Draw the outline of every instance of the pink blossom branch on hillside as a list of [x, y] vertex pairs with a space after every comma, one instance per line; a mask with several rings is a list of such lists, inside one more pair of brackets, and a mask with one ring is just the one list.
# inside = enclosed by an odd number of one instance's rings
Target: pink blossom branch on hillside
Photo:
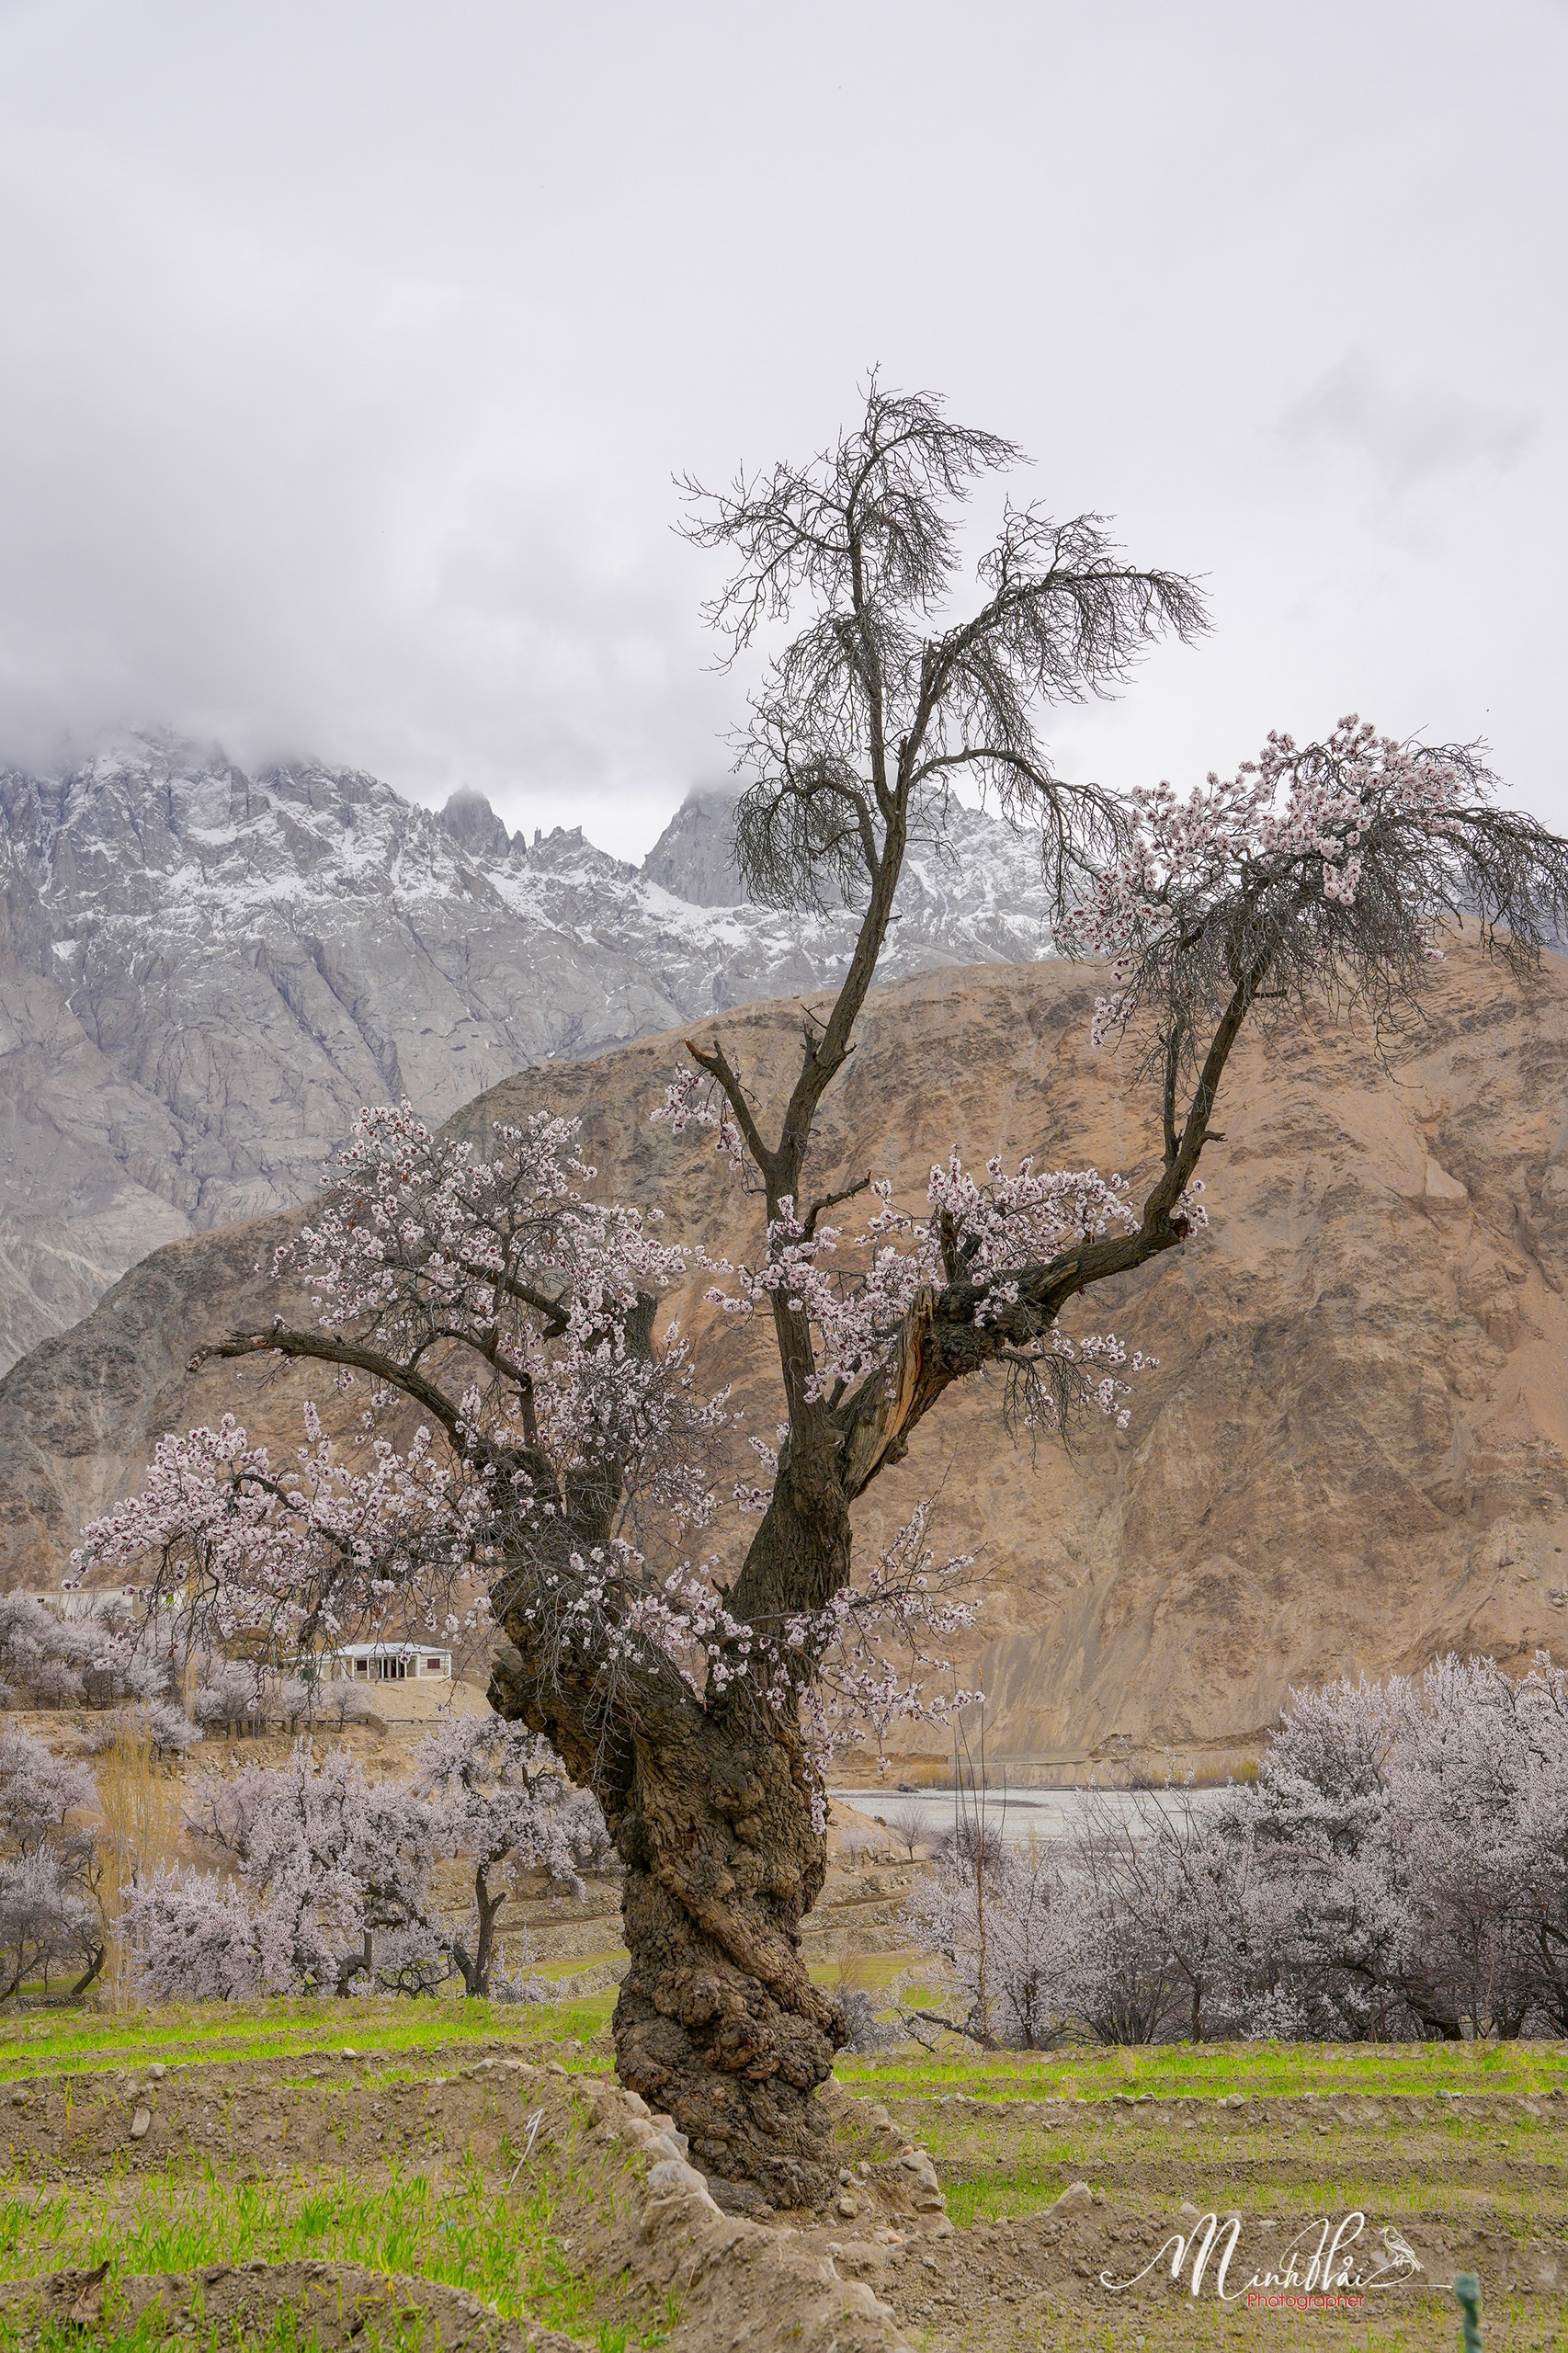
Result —
[[[783, 1196], [767, 1228], [765, 1256], [756, 1267], [698, 1253], [698, 1263], [728, 1280], [709, 1290], [707, 1299], [729, 1315], [752, 1316], [763, 1308], [782, 1312], [800, 1324], [805, 1402], [839, 1407], [849, 1392], [890, 1371], [914, 1312], [960, 1276], [976, 1287], [975, 1325], [981, 1329], [1017, 1302], [1017, 1274], [1083, 1241], [1136, 1228], [1124, 1178], [1093, 1170], [1037, 1171], [1028, 1156], [1009, 1175], [999, 1158], [989, 1160], [983, 1184], [954, 1154], [929, 1173], [927, 1217], [920, 1221], [895, 1206], [889, 1179], [866, 1179], [837, 1199], [868, 1190], [879, 1206], [861, 1231], [846, 1240], [842, 1230], [821, 1221], [822, 1202], [801, 1218], [792, 1197]], [[1126, 1350], [1114, 1334], [1069, 1335], [1054, 1325], [1020, 1346], [1008, 1363], [1029, 1375], [1017, 1419], [1025, 1429], [1061, 1429], [1074, 1404], [1087, 1404], [1125, 1429], [1129, 1387], [1109, 1367], [1142, 1370], [1155, 1360]], [[692, 1127], [718, 1126], [722, 1136], [734, 1132], [716, 1087], [702, 1088], [700, 1072], [677, 1072], [653, 1118], [680, 1133]], [[1196, 1178], [1178, 1205], [1192, 1227], [1208, 1222]]]
[[1535, 821], [1487, 806], [1496, 784], [1473, 746], [1403, 745], [1351, 714], [1324, 742], [1302, 746], [1278, 732], [1229, 780], [1210, 773], [1203, 787], [1181, 796], [1167, 782], [1129, 796], [1130, 838], [1071, 912], [1062, 939], [1069, 952], [1113, 959], [1113, 991], [1097, 1004], [1094, 1034], [1103, 1042], [1151, 1010], [1163, 1031], [1175, 1017], [1189, 1051], [1199, 1025], [1241, 989], [1264, 987], [1294, 999], [1340, 991], [1391, 1014], [1422, 959], [1439, 955], [1438, 926], [1471, 910], [1490, 934], [1505, 926], [1506, 953], [1528, 952], [1545, 938], [1543, 916], [1520, 881], [1551, 841]]
[[[394, 1372], [411, 1394], [428, 1386], [432, 1407], [459, 1448], [555, 1483], [608, 1458], [624, 1459], [633, 1479], [641, 1469], [680, 1484], [684, 1461], [657, 1442], [668, 1434], [668, 1398], [660, 1383], [685, 1389], [686, 1354], [676, 1345], [654, 1359], [636, 1344], [643, 1308], [685, 1270], [682, 1252], [657, 1243], [650, 1231], [663, 1214], [590, 1198], [581, 1188], [597, 1172], [576, 1155], [579, 1123], [538, 1114], [522, 1128], [496, 1127], [488, 1156], [429, 1129], [406, 1105], [365, 1110], [339, 1160], [320, 1215], [277, 1259], [313, 1284], [323, 1332], [351, 1332], [369, 1370]], [[433, 1358], [454, 1347], [467, 1358], [471, 1375], [455, 1409], [446, 1384], [424, 1379]]]
[[[323, 1432], [315, 1406], [306, 1404], [304, 1442], [290, 1462], [276, 1465], [267, 1449], [254, 1447], [234, 1417], [159, 1439], [143, 1491], [87, 1528], [72, 1558], [75, 1570], [153, 1570], [153, 1609], [174, 1618], [188, 1647], [266, 1631], [283, 1658], [327, 1646], [350, 1627], [380, 1628], [394, 1608], [399, 1621], [460, 1630], [450, 1606], [455, 1586], [468, 1572], [489, 1512], [483, 1486], [462, 1461], [435, 1451], [429, 1430], [420, 1428], [403, 1452], [383, 1438], [369, 1437], [358, 1463], [350, 1464]], [[488, 1607], [482, 1594], [469, 1602], [467, 1615]]]
[[[715, 1517], [708, 1457], [734, 1422], [725, 1395], [698, 1395], [688, 1346], [675, 1324], [655, 1343], [642, 1280], [668, 1283], [686, 1263], [678, 1250], [646, 1244], [640, 1219], [582, 1201], [574, 1124], [553, 1120], [500, 1132], [494, 1165], [402, 1113], [367, 1113], [342, 1158], [342, 1183], [299, 1244], [327, 1326], [354, 1325], [357, 1363], [374, 1384], [354, 1458], [324, 1437], [314, 1407], [306, 1406], [306, 1442], [288, 1462], [252, 1444], [234, 1419], [160, 1441], [144, 1492], [85, 1531], [75, 1565], [126, 1569], [156, 1560], [156, 1594], [178, 1606], [187, 1639], [266, 1631], [281, 1660], [333, 1643], [348, 1630], [460, 1631], [489, 1607], [470, 1581], [477, 1570], [538, 1636], [558, 1668], [595, 1685], [606, 1708], [663, 1681], [699, 1697], [750, 1674], [776, 1709], [857, 1614], [882, 1608], [886, 1584], [836, 1597], [809, 1639], [807, 1614], [743, 1624], [726, 1611], [714, 1564], [690, 1559], [685, 1540]], [[422, 1427], [401, 1451], [375, 1431], [402, 1367], [441, 1363], [472, 1341], [486, 1370], [462, 1373], [448, 1446]], [[580, 1547], [558, 1541], [602, 1481], [610, 1505], [604, 1540]], [[877, 1712], [924, 1705], [915, 1687], [877, 1684]], [[527, 1366], [528, 1412], [506, 1370]], [[884, 1231], [914, 1232], [882, 1199]]]

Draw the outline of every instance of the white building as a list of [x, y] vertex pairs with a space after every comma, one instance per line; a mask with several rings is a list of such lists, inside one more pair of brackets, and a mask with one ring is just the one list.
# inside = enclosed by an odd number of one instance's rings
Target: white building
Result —
[[325, 1654], [324, 1663], [330, 1678], [383, 1682], [390, 1681], [451, 1679], [452, 1655], [449, 1650], [404, 1642], [348, 1643]]
[[36, 1591], [30, 1597], [62, 1620], [75, 1620], [120, 1613], [134, 1614], [145, 1598], [145, 1588], [134, 1586], [87, 1587], [81, 1579], [63, 1581], [60, 1587]]

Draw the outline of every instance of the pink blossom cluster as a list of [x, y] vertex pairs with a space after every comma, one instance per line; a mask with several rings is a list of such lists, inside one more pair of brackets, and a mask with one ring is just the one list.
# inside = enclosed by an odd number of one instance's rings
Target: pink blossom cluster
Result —
[[[392, 1506], [391, 1532], [375, 1525], [381, 1490], [341, 1471], [321, 1441], [301, 1452], [323, 1479], [309, 1485], [280, 1483], [264, 1449], [252, 1449], [237, 1424], [164, 1441], [146, 1493], [87, 1535], [85, 1556], [139, 1559], [160, 1549], [164, 1609], [186, 1603], [194, 1586], [212, 1595], [216, 1621], [233, 1634], [264, 1627], [278, 1641], [335, 1637], [346, 1622], [406, 1624], [425, 1594], [429, 1618], [450, 1593], [443, 1564], [475, 1539], [474, 1507], [453, 1513], [445, 1488], [405, 1490], [401, 1456], [381, 1464]], [[729, 1612], [714, 1563], [679, 1561], [661, 1575], [627, 1538], [571, 1553], [562, 1568], [539, 1567], [517, 1607], [568, 1658], [615, 1683], [631, 1673], [675, 1673], [692, 1692], [716, 1698], [739, 1677], [754, 1677], [779, 1707], [821, 1672], [834, 1677], [833, 1655], [848, 1630], [883, 1624], [907, 1638], [919, 1623], [946, 1637], [973, 1613], [925, 1590], [928, 1563], [900, 1574], [915, 1524], [862, 1587], [846, 1590], [817, 1616], [798, 1615], [778, 1629], [755, 1629]], [[826, 1709], [824, 1754], [855, 1733], [857, 1692], [873, 1726], [928, 1709], [916, 1683], [894, 1688], [882, 1669], [843, 1663]], [[247, 1726], [259, 1702], [256, 1668], [219, 1658], [210, 1663], [199, 1698], [215, 1722]], [[412, 1542], [407, 1522], [416, 1502], [424, 1543]], [[937, 1581], [945, 1588], [967, 1563], [952, 1563]], [[483, 1495], [482, 1482], [460, 1495]], [[938, 1717], [949, 1702], [928, 1703]]]
[[322, 1682], [310, 1674], [282, 1672], [264, 1655], [232, 1659], [203, 1646], [183, 1610], [170, 1610], [167, 1595], [142, 1595], [137, 1605], [118, 1597], [98, 1615], [63, 1620], [29, 1595], [0, 1596], [0, 1706], [24, 1699], [32, 1706], [85, 1708], [78, 1733], [86, 1753], [98, 1754], [128, 1736], [148, 1741], [160, 1756], [182, 1756], [212, 1731], [237, 1737], [276, 1727], [293, 1733], [303, 1722], [343, 1722], [370, 1712], [363, 1693], [347, 1681]]
[[915, 1943], [944, 1964], [953, 2021], [985, 2043], [1044, 2050], [1078, 2036], [1088, 1968], [1087, 1926], [1059, 1858], [1041, 1841], [1010, 1841], [1003, 1805], [986, 1805], [960, 1792], [950, 1824], [937, 1832], [932, 1870], [918, 1881], [909, 1906], [908, 1926]]
[[[153, 1608], [188, 1613], [192, 1628], [226, 1639], [265, 1628], [285, 1645], [335, 1640], [347, 1625], [381, 1626], [394, 1607], [401, 1620], [457, 1631], [449, 1606], [454, 1574], [465, 1567], [490, 1510], [483, 1485], [437, 1452], [423, 1427], [401, 1452], [383, 1438], [371, 1440], [359, 1463], [347, 1461], [323, 1432], [316, 1409], [306, 1404], [305, 1441], [290, 1462], [276, 1464], [266, 1447], [253, 1447], [235, 1416], [159, 1439], [142, 1492], [86, 1529], [72, 1560], [77, 1571], [155, 1567]], [[485, 1609], [482, 1594], [469, 1600], [469, 1614]]]
[[[168, 1870], [130, 1892], [123, 1920], [142, 1984], [164, 1999], [244, 1999], [268, 1993], [428, 1992], [458, 1971], [472, 1992], [488, 1992], [494, 1963], [494, 1918], [520, 1874], [538, 1871], [581, 1892], [579, 1864], [604, 1850], [603, 1819], [586, 1794], [571, 1789], [551, 1752], [526, 1731], [486, 1715], [444, 1725], [420, 1746], [415, 1785], [373, 1778], [342, 1747], [318, 1756], [301, 1741], [285, 1768], [251, 1766], [231, 1779], [208, 1778], [191, 1794], [188, 1826], [223, 1868]], [[434, 1898], [433, 1865], [439, 1857], [463, 1858], [475, 1870], [475, 1920], [445, 1917]]]
[[422, 1339], [429, 1323], [480, 1336], [537, 1313], [540, 1302], [580, 1306], [589, 1321], [622, 1317], [642, 1290], [660, 1289], [682, 1269], [681, 1253], [657, 1245], [646, 1229], [658, 1213], [591, 1199], [579, 1188], [597, 1173], [575, 1153], [580, 1122], [540, 1112], [519, 1128], [498, 1124], [487, 1154], [430, 1129], [405, 1103], [362, 1110], [334, 1169], [332, 1185], [316, 1221], [277, 1254], [277, 1262], [318, 1283], [321, 1320], [329, 1328], [372, 1320], [385, 1332], [406, 1331]]
[[[814, 1367], [805, 1390], [809, 1400], [831, 1399], [887, 1369], [916, 1302], [960, 1277], [982, 1291], [975, 1322], [993, 1322], [1018, 1299], [1017, 1276], [1026, 1268], [1048, 1264], [1077, 1243], [1136, 1225], [1124, 1178], [1090, 1170], [1038, 1171], [1028, 1157], [1009, 1174], [999, 1158], [990, 1159], [983, 1182], [955, 1154], [929, 1174], [927, 1216], [918, 1221], [894, 1205], [891, 1180], [874, 1179], [869, 1188], [878, 1206], [860, 1232], [846, 1240], [842, 1230], [818, 1222], [808, 1229], [787, 1199], [768, 1224], [766, 1255], [756, 1267], [702, 1256], [699, 1263], [729, 1279], [705, 1294], [728, 1315], [749, 1316], [776, 1302], [804, 1320], [812, 1335]], [[1041, 1358], [1076, 1366], [1095, 1360], [1141, 1370], [1153, 1359], [1128, 1356], [1114, 1335], [1069, 1336], [1053, 1329], [1030, 1345]], [[1093, 1403], [1125, 1427], [1124, 1384], [1108, 1376], [1089, 1388]], [[1206, 1211], [1195, 1199], [1185, 1205], [1193, 1222], [1206, 1222]], [[737, 1498], [754, 1507], [762, 1491], [742, 1489]], [[1040, 1413], [1051, 1411], [1043, 1392]]]
[[604, 1819], [590, 1793], [572, 1787], [551, 1744], [523, 1726], [488, 1713], [446, 1721], [420, 1744], [413, 1792], [430, 1805], [440, 1849], [470, 1859], [491, 1872], [504, 1865], [509, 1879], [540, 1870], [552, 1883], [583, 1893], [579, 1867], [608, 1853]]
[[[808, 1232], [797, 1217], [794, 1200], [785, 1198], [767, 1229], [766, 1255], [756, 1267], [702, 1256], [701, 1264], [733, 1279], [733, 1288], [714, 1285], [705, 1296], [729, 1314], [749, 1316], [760, 1306], [779, 1300], [790, 1313], [803, 1317], [813, 1331], [817, 1361], [806, 1392], [813, 1401], [863, 1378], [883, 1362], [918, 1294], [931, 1283], [933, 1269], [924, 1250], [900, 1251], [884, 1238], [890, 1233], [909, 1232], [912, 1222], [891, 1205], [891, 1185], [880, 1183], [872, 1188], [881, 1205], [862, 1232], [846, 1245], [841, 1229], [820, 1223]], [[841, 1276], [833, 1262], [842, 1245], [861, 1256], [866, 1263], [852, 1275]]]
[[153, 1703], [163, 1696], [168, 1667], [136, 1620], [131, 1605], [120, 1602], [98, 1614], [78, 1619], [61, 1619], [28, 1594], [0, 1595], [0, 1706], [21, 1697], [35, 1707], [77, 1706], [113, 1711], [126, 1703]]
[[955, 1151], [946, 1167], [933, 1166], [928, 1188], [933, 1224], [949, 1265], [961, 1266], [971, 1279], [1050, 1262], [1068, 1247], [1116, 1230], [1132, 1231], [1137, 1223], [1125, 1178], [1116, 1174], [1105, 1177], [1096, 1169], [1036, 1171], [1032, 1157], [1026, 1157], [1010, 1176], [998, 1156], [988, 1160], [984, 1184], [965, 1168]]
[[540, 1112], [520, 1127], [497, 1126], [487, 1154], [429, 1129], [406, 1104], [364, 1110], [337, 1162], [320, 1215], [276, 1260], [311, 1281], [323, 1326], [353, 1333], [401, 1362], [415, 1363], [434, 1348], [455, 1344], [473, 1351], [481, 1370], [464, 1397], [473, 1438], [482, 1435], [487, 1411], [498, 1414], [506, 1431], [541, 1448], [564, 1470], [624, 1444], [645, 1449], [659, 1415], [660, 1374], [630, 1344], [627, 1324], [643, 1295], [657, 1295], [685, 1270], [684, 1253], [653, 1238], [660, 1213], [591, 1198], [582, 1189], [597, 1174], [576, 1153], [580, 1123]]
[[13, 1996], [24, 1984], [64, 1976], [65, 1987], [81, 1994], [101, 1970], [106, 1949], [104, 1918], [97, 1896], [102, 1870], [93, 1816], [97, 1796], [92, 1776], [83, 1765], [57, 1757], [43, 1740], [17, 1730], [0, 1727], [0, 2000]]
[[668, 1125], [674, 1137], [682, 1137], [688, 1129], [709, 1130], [714, 1133], [714, 1149], [737, 1170], [746, 1165], [746, 1150], [742, 1132], [716, 1082], [695, 1065], [678, 1070], [652, 1115], [653, 1123]]
[[1324, 900], [1347, 907], [1357, 900], [1368, 840], [1380, 824], [1397, 820], [1441, 839], [1474, 786], [1457, 763], [1383, 735], [1353, 714], [1340, 720], [1325, 744], [1300, 747], [1289, 734], [1272, 733], [1260, 756], [1226, 780], [1210, 772], [1204, 786], [1184, 796], [1166, 782], [1130, 795], [1132, 832], [1127, 849], [1104, 868], [1062, 929], [1062, 943], [1068, 952], [1117, 959], [1117, 986], [1096, 1005], [1095, 1035], [1097, 1043], [1123, 1029], [1137, 1008], [1131, 960], [1153, 944], [1191, 934], [1212, 911], [1239, 892], [1314, 871]]

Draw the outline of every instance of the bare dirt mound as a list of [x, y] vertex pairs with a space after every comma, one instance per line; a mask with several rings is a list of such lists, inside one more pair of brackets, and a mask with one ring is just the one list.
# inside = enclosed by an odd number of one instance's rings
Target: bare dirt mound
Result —
[[811, 2234], [842, 2272], [872, 2285], [914, 2340], [971, 2353], [1079, 2340], [1157, 2353], [1214, 2341], [1233, 2310], [1283, 2342], [1307, 2313], [1363, 2341], [1369, 2321], [1391, 2349], [1452, 2340], [1457, 2322], [1450, 2287], [1457, 2270], [1478, 2271], [1491, 2313], [1506, 2309], [1510, 2346], [1558, 2346], [1568, 2304], [1568, 2220], [1562, 2188], [1568, 2164], [1568, 2098], [1560, 2093], [1075, 2098], [900, 2097], [889, 2087], [889, 2109], [858, 2100], [853, 2110], [927, 2143], [949, 2204], [969, 2224], [915, 2236], [879, 2226], [853, 2189], [841, 2215]]
[[542, 2154], [572, 2148], [582, 2129], [560, 2062], [541, 2067], [504, 2046], [495, 2052], [477, 2052], [450, 2075], [415, 2053], [324, 2055], [130, 2068], [66, 2079], [29, 2078], [12, 2085], [0, 2131], [12, 2167], [31, 2177], [67, 2182], [96, 2180], [109, 2172], [127, 2179], [213, 2157], [232, 2180], [256, 2180], [293, 2166], [324, 2166], [363, 2174], [410, 2155], [437, 2165], [467, 2156], [490, 2166], [534, 2112], [542, 2118], [534, 2143]]

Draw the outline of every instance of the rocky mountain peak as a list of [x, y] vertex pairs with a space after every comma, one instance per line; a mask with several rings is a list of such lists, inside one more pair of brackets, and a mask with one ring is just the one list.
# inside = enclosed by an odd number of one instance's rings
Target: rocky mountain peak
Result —
[[[278, 1211], [307, 1197], [362, 1103], [404, 1097], [437, 1119], [523, 1066], [581, 1057], [748, 999], [818, 989], [843, 972], [854, 932], [842, 914], [795, 915], [742, 902], [727, 841], [729, 793], [692, 793], [641, 870], [599, 849], [576, 827], [513, 835], [482, 794], [460, 790], [439, 813], [411, 804], [376, 777], [300, 756], [249, 772], [218, 748], [149, 729], [47, 773], [0, 769], [0, 1363], [79, 1317], [122, 1270], [157, 1244], [222, 1222]], [[908, 870], [888, 978], [944, 965], [1032, 960], [1049, 949], [1049, 907], [1026, 842], [966, 811], [960, 859], [920, 853]]]
[[727, 906], [744, 904], [744, 897], [734, 858], [733, 835], [733, 788], [719, 787], [693, 789], [645, 858], [642, 871], [649, 881], [694, 905]]
[[507, 858], [514, 844], [506, 827], [484, 795], [468, 787], [455, 790], [438, 813], [442, 829], [465, 850], [481, 858]]

